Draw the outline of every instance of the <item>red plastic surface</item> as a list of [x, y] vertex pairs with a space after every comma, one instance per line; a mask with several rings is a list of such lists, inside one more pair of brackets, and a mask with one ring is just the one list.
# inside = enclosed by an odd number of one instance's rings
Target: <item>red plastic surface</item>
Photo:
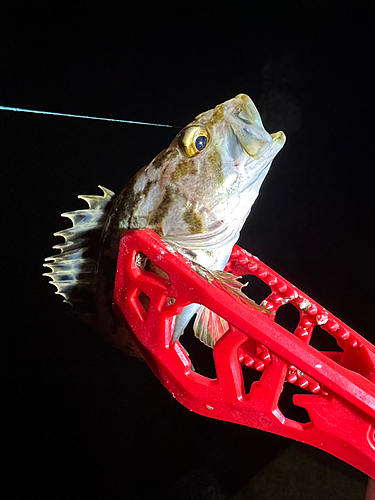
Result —
[[[274, 321], [275, 316], [262, 312], [233, 296], [215, 280], [210, 282], [192, 269], [191, 263], [179, 254], [169, 252], [166, 244], [151, 230], [125, 232], [120, 244], [114, 295], [114, 308], [120, 319], [128, 323], [133, 331], [136, 344], [154, 373], [174, 397], [187, 408], [202, 415], [254, 427], [306, 443], [321, 449], [341, 459], [375, 479], [375, 347], [365, 339], [255, 257], [236, 245], [226, 269], [237, 276], [254, 274], [268, 285], [272, 292], [263, 304], [274, 313], [282, 304], [291, 303], [299, 312], [301, 318], [293, 334]], [[179, 341], [171, 343], [176, 315], [189, 303], [201, 303], [230, 322], [229, 330], [216, 344], [213, 352], [217, 379], [210, 379], [192, 370], [190, 360]], [[279, 405], [280, 397], [286, 384], [294, 384], [308, 392], [293, 395], [293, 403], [307, 411], [310, 421], [304, 423], [285, 417]], [[313, 330], [318, 325], [337, 340], [342, 352], [321, 352], [309, 344]], [[241, 364], [261, 372], [260, 380], [252, 384], [250, 392], [246, 394]], [[137, 256], [142, 253], [169, 275], [169, 280], [143, 269]], [[141, 293], [150, 297], [147, 312], [139, 299]]]

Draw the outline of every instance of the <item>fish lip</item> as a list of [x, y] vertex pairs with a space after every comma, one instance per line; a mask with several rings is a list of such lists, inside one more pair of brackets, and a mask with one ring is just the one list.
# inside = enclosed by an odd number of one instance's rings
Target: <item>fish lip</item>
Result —
[[241, 94], [236, 97], [236, 106], [227, 112], [227, 120], [235, 136], [248, 156], [254, 160], [258, 160], [264, 156], [273, 158], [281, 148], [285, 142], [285, 135], [282, 131], [272, 134], [268, 134], [264, 127], [259, 113], [251, 99], [246, 94]]
[[261, 171], [264, 169], [269, 167], [275, 157], [282, 148], [286, 141], [286, 137], [283, 131], [277, 131], [279, 132], [269, 134], [272, 139], [271, 147], [267, 150], [259, 160], [255, 159], [249, 155], [244, 165], [245, 169], [249, 169], [254, 170]]
[[283, 131], [279, 131], [274, 133], [269, 134], [272, 139], [272, 143], [270, 149], [266, 154], [267, 157], [271, 157], [271, 158], [275, 157], [277, 153], [281, 150], [284, 145], [286, 141], [286, 136], [284, 132]]

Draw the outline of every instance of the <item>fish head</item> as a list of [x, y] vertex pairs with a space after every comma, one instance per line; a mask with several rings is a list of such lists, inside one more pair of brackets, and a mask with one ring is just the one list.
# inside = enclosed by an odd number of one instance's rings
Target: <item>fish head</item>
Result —
[[[206, 178], [199, 190], [202, 194], [202, 199], [215, 199], [214, 206], [224, 202], [226, 197], [239, 197], [245, 190], [248, 195], [248, 203], [249, 209], [256, 198], [261, 183], [264, 179], [271, 165], [272, 161], [284, 144], [286, 139], [285, 134], [281, 131], [271, 134], [265, 130], [259, 113], [252, 100], [244, 93], [215, 107], [214, 109], [201, 114], [187, 127], [180, 133], [180, 142], [185, 143], [187, 136], [190, 141], [190, 131], [200, 127], [207, 132], [207, 145], [194, 155], [198, 176], [204, 172]], [[202, 140], [198, 136], [198, 145], [202, 144]], [[208, 182], [208, 178], [212, 178], [212, 182]]]
[[[269, 134], [265, 131], [258, 111], [248, 96], [241, 94], [201, 114], [179, 132], [171, 144], [152, 161], [138, 172], [117, 195], [102, 187], [104, 196], [80, 196], [88, 203], [88, 208], [62, 214], [72, 220], [73, 226], [57, 233], [66, 241], [56, 246], [62, 252], [47, 259], [45, 265], [52, 270], [45, 275], [50, 276], [59, 293], [79, 311], [82, 304], [84, 322], [91, 316], [111, 343], [128, 354], [137, 355], [137, 350], [125, 330], [120, 330], [112, 309], [112, 294], [120, 237], [126, 230], [151, 228], [187, 258], [199, 265], [193, 268], [202, 276], [219, 279], [217, 274], [206, 274], [206, 270], [222, 270], [229, 258], [233, 246], [275, 156], [285, 142], [285, 135], [281, 132]], [[173, 339], [178, 339], [198, 305], [178, 315]], [[165, 277], [165, 272], [155, 263], [149, 263], [155, 273]], [[89, 310], [94, 304], [99, 313]]]
[[149, 214], [147, 226], [152, 228], [164, 236], [180, 235], [208, 234], [220, 224], [233, 225], [238, 232], [256, 199], [261, 184], [269, 169], [273, 159], [285, 142], [285, 136], [283, 132], [268, 134], [263, 125], [259, 114], [252, 100], [247, 95], [241, 94], [199, 115], [188, 125], [181, 130], [168, 148], [161, 153], [146, 169], [149, 177], [157, 180], [159, 192], [155, 189], [153, 199], [154, 207]]
[[241, 94], [201, 114], [178, 133], [168, 148], [163, 151], [148, 165], [138, 173], [124, 192], [124, 229], [150, 228], [166, 239], [188, 249], [208, 248], [216, 251], [226, 246], [225, 255], [234, 244], [255, 200], [273, 159], [285, 142], [284, 132], [268, 134], [253, 102], [247, 95]]

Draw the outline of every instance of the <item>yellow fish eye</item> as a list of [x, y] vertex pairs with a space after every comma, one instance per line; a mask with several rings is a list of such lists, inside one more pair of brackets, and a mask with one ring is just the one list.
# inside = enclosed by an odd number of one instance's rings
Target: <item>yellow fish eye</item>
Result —
[[206, 148], [209, 143], [210, 139], [209, 134], [207, 130], [201, 126], [198, 125], [189, 127], [182, 131], [180, 138], [181, 148], [184, 155], [188, 157], [193, 157], [197, 155]]

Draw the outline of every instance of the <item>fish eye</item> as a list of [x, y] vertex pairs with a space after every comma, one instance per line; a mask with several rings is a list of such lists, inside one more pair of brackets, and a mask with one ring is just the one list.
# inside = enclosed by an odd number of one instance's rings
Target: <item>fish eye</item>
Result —
[[207, 136], [201, 135], [195, 140], [195, 146], [198, 151], [202, 151], [206, 146], [208, 141]]
[[204, 150], [207, 146], [210, 138], [207, 130], [201, 126], [198, 125], [189, 127], [183, 130], [180, 138], [181, 148], [184, 155], [188, 157], [193, 157], [197, 155]]

